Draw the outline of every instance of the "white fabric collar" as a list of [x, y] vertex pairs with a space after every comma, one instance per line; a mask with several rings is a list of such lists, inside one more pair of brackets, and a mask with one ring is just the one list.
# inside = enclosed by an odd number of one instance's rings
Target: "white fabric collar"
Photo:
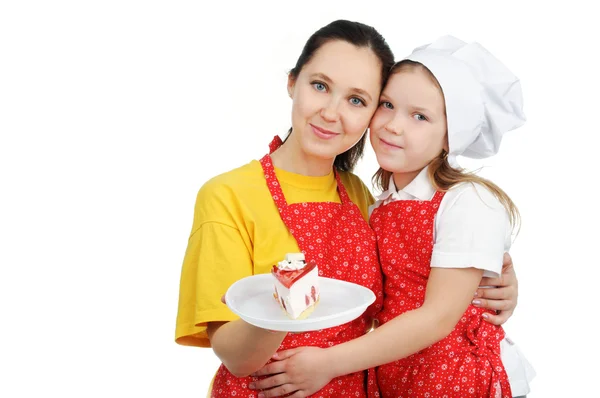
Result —
[[436, 191], [429, 180], [427, 171], [429, 166], [426, 166], [403, 190], [397, 190], [392, 176], [388, 185], [388, 189], [375, 198], [379, 201], [412, 200], [419, 200], [424, 201], [431, 200]]

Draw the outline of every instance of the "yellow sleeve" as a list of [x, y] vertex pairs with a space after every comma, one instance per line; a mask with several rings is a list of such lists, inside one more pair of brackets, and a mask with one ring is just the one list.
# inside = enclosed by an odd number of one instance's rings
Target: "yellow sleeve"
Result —
[[367, 207], [375, 203], [375, 199], [372, 194], [368, 187], [359, 179], [359, 180], [361, 183], [363, 191], [367, 201]]
[[204, 347], [211, 347], [206, 331], [207, 322], [230, 321], [238, 318], [221, 301], [222, 296], [232, 283], [253, 273], [251, 249], [245, 231], [239, 230], [235, 203], [231, 202], [227, 192], [221, 192], [217, 196], [213, 191], [210, 195], [202, 194], [202, 189], [197, 200], [193, 232], [190, 237], [183, 264], [180, 285], [178, 313], [176, 325], [176, 340], [177, 344]]

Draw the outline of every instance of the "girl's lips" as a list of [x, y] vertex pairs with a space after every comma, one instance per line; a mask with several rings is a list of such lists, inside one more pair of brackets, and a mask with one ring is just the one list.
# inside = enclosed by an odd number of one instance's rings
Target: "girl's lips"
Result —
[[403, 149], [403, 147], [401, 146], [396, 145], [389, 142], [381, 138], [378, 139], [384, 144], [384, 146], [393, 148], [398, 149]]
[[324, 139], [331, 139], [337, 136], [338, 136], [338, 134], [331, 131], [320, 128], [310, 124], [311, 127], [314, 134], [318, 136], [319, 138]]

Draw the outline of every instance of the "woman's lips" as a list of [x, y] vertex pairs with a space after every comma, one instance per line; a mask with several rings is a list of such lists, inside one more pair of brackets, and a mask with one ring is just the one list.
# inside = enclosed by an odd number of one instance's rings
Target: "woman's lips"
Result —
[[337, 133], [317, 127], [311, 124], [310, 125], [314, 134], [323, 139], [331, 139], [339, 135]]

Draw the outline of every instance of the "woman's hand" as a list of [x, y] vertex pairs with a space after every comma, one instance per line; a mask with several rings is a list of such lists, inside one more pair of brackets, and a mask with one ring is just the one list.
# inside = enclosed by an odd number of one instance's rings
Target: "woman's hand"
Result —
[[331, 372], [332, 367], [327, 362], [326, 349], [311, 347], [301, 347], [294, 349], [278, 352], [273, 357], [274, 361], [252, 375], [261, 376], [269, 375], [270, 377], [250, 383], [250, 388], [256, 390], [263, 390], [258, 394], [259, 398], [268, 397], [277, 397], [292, 393], [292, 398], [306, 397], [317, 392], [330, 382], [336, 376]]
[[495, 315], [487, 313], [483, 315], [485, 320], [495, 325], [502, 325], [511, 317], [516, 307], [518, 298], [518, 282], [510, 255], [505, 252], [503, 262], [503, 269], [500, 278], [483, 278], [481, 282], [481, 286], [496, 286], [491, 288], [479, 288], [473, 301], [474, 306], [495, 310], [498, 313]]

